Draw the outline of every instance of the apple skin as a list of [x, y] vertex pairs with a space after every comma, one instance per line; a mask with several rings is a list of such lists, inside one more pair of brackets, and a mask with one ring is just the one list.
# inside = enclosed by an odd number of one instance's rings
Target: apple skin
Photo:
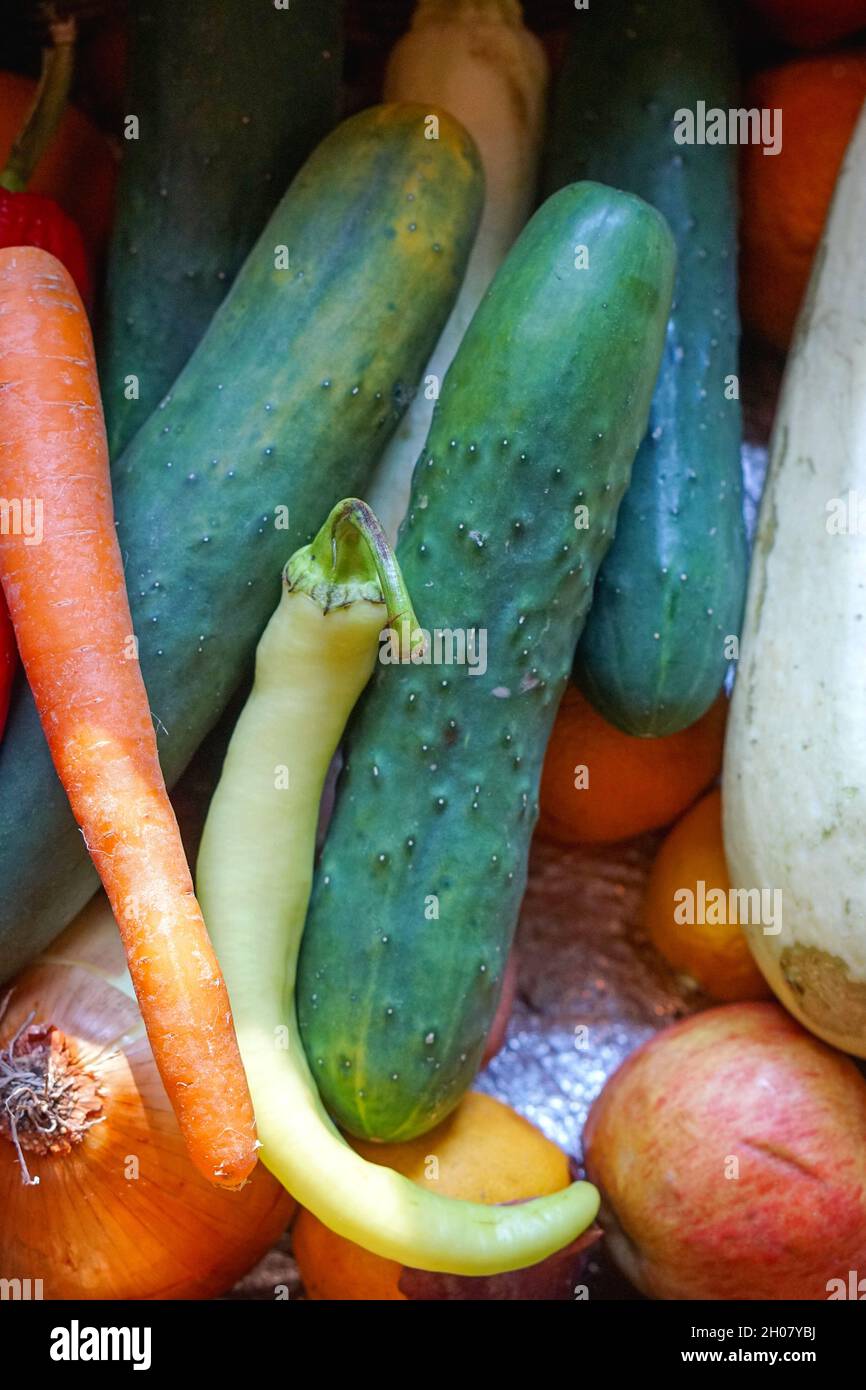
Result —
[[866, 1083], [852, 1061], [812, 1036], [775, 1003], [743, 1003], [711, 1009], [670, 1027], [639, 1048], [611, 1077], [589, 1113], [584, 1138], [587, 1174], [602, 1192], [601, 1222], [614, 1260], [639, 1290], [658, 1299], [827, 1300], [831, 1279], [848, 1282], [849, 1270], [866, 1276]]

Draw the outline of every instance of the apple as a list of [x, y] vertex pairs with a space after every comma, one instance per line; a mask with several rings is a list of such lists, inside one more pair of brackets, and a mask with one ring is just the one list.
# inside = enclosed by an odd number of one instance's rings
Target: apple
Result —
[[586, 1171], [602, 1192], [601, 1222], [612, 1255], [626, 1276], [644, 1293], [661, 1299], [825, 1299], [851, 1296], [838, 1291], [866, 1285], [866, 1083], [852, 1061], [809, 1034], [776, 1003], [743, 1003], [711, 1009], [668, 1028], [633, 1053], [609, 1080], [589, 1113], [585, 1134]]

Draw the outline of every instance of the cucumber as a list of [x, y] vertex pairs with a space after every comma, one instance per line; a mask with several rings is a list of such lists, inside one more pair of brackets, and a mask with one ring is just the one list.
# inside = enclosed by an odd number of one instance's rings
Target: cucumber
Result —
[[491, 284], [449, 369], [415, 478], [397, 555], [421, 622], [428, 630], [481, 629], [486, 632], [486, 663], [379, 668], [350, 731], [334, 814], [316, 880], [302, 948], [297, 1001], [301, 1037], [323, 1098], [339, 1124], [359, 1136], [392, 1141], [425, 1132], [455, 1106], [475, 1074], [494, 1012], [524, 887], [543, 753], [590, 600], [595, 573], [613, 533], [616, 514], [645, 425], [670, 306], [675, 251], [663, 217], [634, 196], [586, 182], [561, 191], [536, 213]]
[[[110, 453], [113, 460], [152, 412], [190, 356], [277, 201], [306, 157], [337, 120], [342, 49], [342, 0], [298, 0], [286, 9], [260, 4], [251, 17], [249, 0], [137, 0], [130, 13], [130, 66], [125, 109], [139, 119], [138, 137], [124, 140], [117, 215], [110, 247], [100, 346], [100, 371]], [[138, 399], [127, 399], [127, 377], [138, 377]]]
[[677, 110], [736, 106], [736, 76], [729, 28], [712, 0], [606, 1], [577, 16], [555, 96], [545, 186], [549, 192], [577, 178], [599, 178], [638, 194], [665, 213], [678, 244], [676, 296], [647, 434], [635, 461], [631, 485], [620, 511], [616, 539], [599, 573], [591, 613], [578, 649], [575, 678], [601, 714], [624, 731], [639, 736], [669, 735], [695, 722], [715, 700], [727, 670], [726, 639], [739, 633], [747, 571], [740, 456], [741, 410], [729, 381], [738, 369], [736, 147], [731, 145], [678, 145], [673, 137]]
[[[313, 535], [334, 498], [358, 492], [407, 402], [457, 293], [480, 213], [483, 180], [476, 150], [458, 123], [441, 113], [438, 141], [424, 138], [426, 107], [383, 106], [360, 114], [334, 131], [311, 157], [276, 210], [198, 348], [166, 399], [114, 465], [114, 503], [141, 663], [157, 727], [165, 781], [173, 784], [237, 686], [274, 605], [284, 558]], [[19, 697], [0, 750], [0, 977], [7, 977], [65, 926], [95, 887], [95, 876], [55, 774], [31, 701]], [[276, 269], [275, 247], [289, 248], [289, 270]]]

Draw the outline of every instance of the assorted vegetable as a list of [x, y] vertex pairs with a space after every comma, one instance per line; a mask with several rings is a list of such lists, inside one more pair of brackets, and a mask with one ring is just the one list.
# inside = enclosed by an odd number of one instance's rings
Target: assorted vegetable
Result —
[[294, 1203], [260, 1164], [241, 1192], [226, 1192], [205, 1181], [192, 1165], [156, 1067], [133, 992], [115, 920], [101, 893], [59, 939], [4, 992], [0, 1022], [0, 1267], [6, 1280], [41, 1278], [44, 1299], [204, 1299], [224, 1292], [270, 1248], [291, 1218]]
[[[862, 539], [866, 160], [866, 51], [861, 43], [793, 59], [767, 37], [821, 48], [866, 24], [865, 0], [749, 0], [738, 59], [718, 0], [576, 6], [571, 32], [530, 32], [518, 0], [419, 0], [386, 65], [384, 102], [333, 128], [344, 94], [354, 111], [368, 88], [364, 11], [353, 8], [343, 71], [343, 0], [303, 5], [146, 1], [118, 9], [49, 3], [9, 26], [9, 61], [41, 79], [0, 71], [0, 975], [0, 1256], [0, 1296], [116, 1299], [201, 1298], [226, 1293], [297, 1215], [291, 1243], [309, 1299], [573, 1299], [604, 1289], [611, 1274], [583, 1264], [601, 1221], [613, 1259], [638, 1290], [658, 1298], [858, 1298], [866, 1249], [866, 1088], [844, 1051], [866, 1058]], [[612, 1058], [625, 1059], [592, 1105], [582, 1144], [589, 1181], [572, 1181], [578, 1105], [547, 1109], [513, 1082], [542, 1037], [556, 1055], [561, 1092], [593, 1099]], [[760, 488], [760, 440], [810, 269], [776, 416], [739, 649], [748, 521]], [[542, 837], [518, 952], [513, 940], [538, 804]], [[742, 383], [750, 445], [741, 453], [738, 291], [750, 338]], [[630, 1025], [698, 1011], [644, 1045]], [[77, 22], [84, 43], [73, 94], [106, 133], [67, 103]], [[107, 278], [103, 275], [118, 151], [122, 169]], [[544, 139], [548, 57], [557, 72], [550, 135]], [[587, 1064], [581, 1032], [615, 1024]], [[92, 289], [102, 353], [100, 385], [87, 313]], [[187, 862], [209, 801], [194, 890]], [[487, 1094], [506, 1094], [563, 1144]], [[533, 213], [537, 164], [551, 196]], [[738, 165], [743, 259], [737, 277]]]
[[523, 26], [518, 0], [418, 0], [409, 32], [399, 40], [390, 57], [383, 87], [388, 100], [427, 103], [443, 108], [459, 119], [476, 142], [484, 169], [485, 196], [483, 213], [459, 295], [407, 413], [385, 450], [369, 489], [370, 502], [393, 540], [406, 512], [414, 469], [425, 442], [440, 386], [481, 298], [532, 209], [544, 119], [548, 71], [541, 43]]
[[0, 576], [22, 660], [50, 752], [84, 842], [102, 879], [125, 945], [129, 969], [159, 1070], [194, 1163], [213, 1183], [240, 1186], [256, 1163], [254, 1122], [225, 989], [195, 897], [174, 814], [167, 797], [125, 589], [123, 561], [115, 532], [104, 430], [92, 340], [85, 310], [67, 271], [49, 253], [34, 248], [0, 249], [0, 380], [0, 495], [21, 500], [22, 525], [0, 534]]
[[312, 879], [318, 804], [331, 759], [353, 707], [375, 666], [382, 627], [409, 634], [400, 654], [408, 660], [419, 650], [411, 635], [418, 629], [408, 594], [381, 527], [364, 504], [351, 499], [336, 506], [313, 543], [293, 556], [285, 569], [282, 601], [258, 645], [254, 687], [236, 726], [205, 827], [198, 859], [197, 883], [234, 1001], [241, 1049], [258, 1115], [263, 1161], [297, 1199], [339, 1233], [379, 1255], [417, 1268], [467, 1274], [492, 1274], [534, 1263], [579, 1235], [592, 1220], [598, 1208], [592, 1188], [577, 1182], [562, 1194], [492, 1211], [418, 1189], [399, 1174], [361, 1159], [336, 1130], [324, 1108], [298, 1036], [294, 994], [296, 965]]
[[575, 24], [556, 90], [545, 182], [549, 192], [575, 179], [598, 178], [635, 192], [665, 213], [677, 242], [678, 261], [675, 297], [648, 426], [618, 518], [616, 538], [599, 571], [593, 603], [577, 652], [576, 679], [603, 717], [631, 735], [656, 737], [678, 732], [701, 718], [719, 693], [739, 629], [747, 568], [740, 457], [741, 429], [738, 368], [736, 146], [677, 142], [678, 112], [736, 107], [737, 83], [730, 26], [716, 0], [652, 0], [605, 0]]
[[197, 345], [288, 182], [337, 119], [342, 50], [341, 27], [342, 0], [258, 7], [252, 23], [249, 0], [141, 0], [130, 7], [130, 40], [122, 168], [103, 306], [100, 366], [111, 458], [115, 459], [165, 396]]
[[[334, 131], [311, 157], [276, 210], [197, 350], [166, 399], [113, 466], [115, 512], [141, 665], [155, 718], [163, 773], [171, 786], [240, 683], [275, 599], [275, 579], [287, 549], [309, 540], [326, 500], [359, 489], [396, 422], [453, 302], [477, 222], [483, 185], [474, 148], [458, 124], [442, 113], [438, 141], [424, 139], [424, 108], [387, 105], [363, 112]], [[0, 981], [58, 934], [97, 886], [28, 698], [14, 702], [0, 756]]]
[[321, 860], [301, 954], [297, 998], [301, 1037], [321, 1094], [338, 1124], [360, 1137], [405, 1140], [432, 1127], [455, 1106], [475, 1075], [496, 1004], [523, 891], [544, 749], [588, 607], [596, 571], [612, 538], [617, 510], [644, 430], [670, 306], [675, 255], [670, 233], [659, 214], [634, 196], [586, 182], [564, 190], [545, 203], [522, 233], [480, 306], [449, 371], [416, 477], [397, 554], [431, 642], [430, 661], [380, 670], [351, 729], [333, 818]]
[[786, 372], [775, 424], [751, 572], [741, 658], [726, 744], [724, 776], [725, 843], [733, 886], [754, 893], [746, 929], [755, 957], [778, 997], [807, 1027], [844, 1050], [866, 1058], [866, 748], [862, 735], [861, 695], [866, 669], [863, 635], [862, 495], [866, 477], [862, 406], [866, 367], [863, 320], [866, 283], [861, 246], [866, 204], [866, 114], [861, 116], [844, 164]]

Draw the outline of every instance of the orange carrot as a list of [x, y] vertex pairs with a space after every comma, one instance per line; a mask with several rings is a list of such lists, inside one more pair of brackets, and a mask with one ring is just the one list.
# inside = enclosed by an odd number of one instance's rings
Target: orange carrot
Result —
[[254, 1120], [225, 988], [198, 904], [159, 764], [155, 734], [137, 654], [113, 514], [106, 441], [91, 334], [85, 312], [70, 275], [56, 258], [37, 248], [0, 249], [0, 497], [6, 501], [7, 524], [0, 528], [0, 573], [21, 656], [57, 770], [120, 927], [130, 971], [157, 1064], [195, 1165], [211, 1182], [230, 1187], [241, 1184], [257, 1162]]

